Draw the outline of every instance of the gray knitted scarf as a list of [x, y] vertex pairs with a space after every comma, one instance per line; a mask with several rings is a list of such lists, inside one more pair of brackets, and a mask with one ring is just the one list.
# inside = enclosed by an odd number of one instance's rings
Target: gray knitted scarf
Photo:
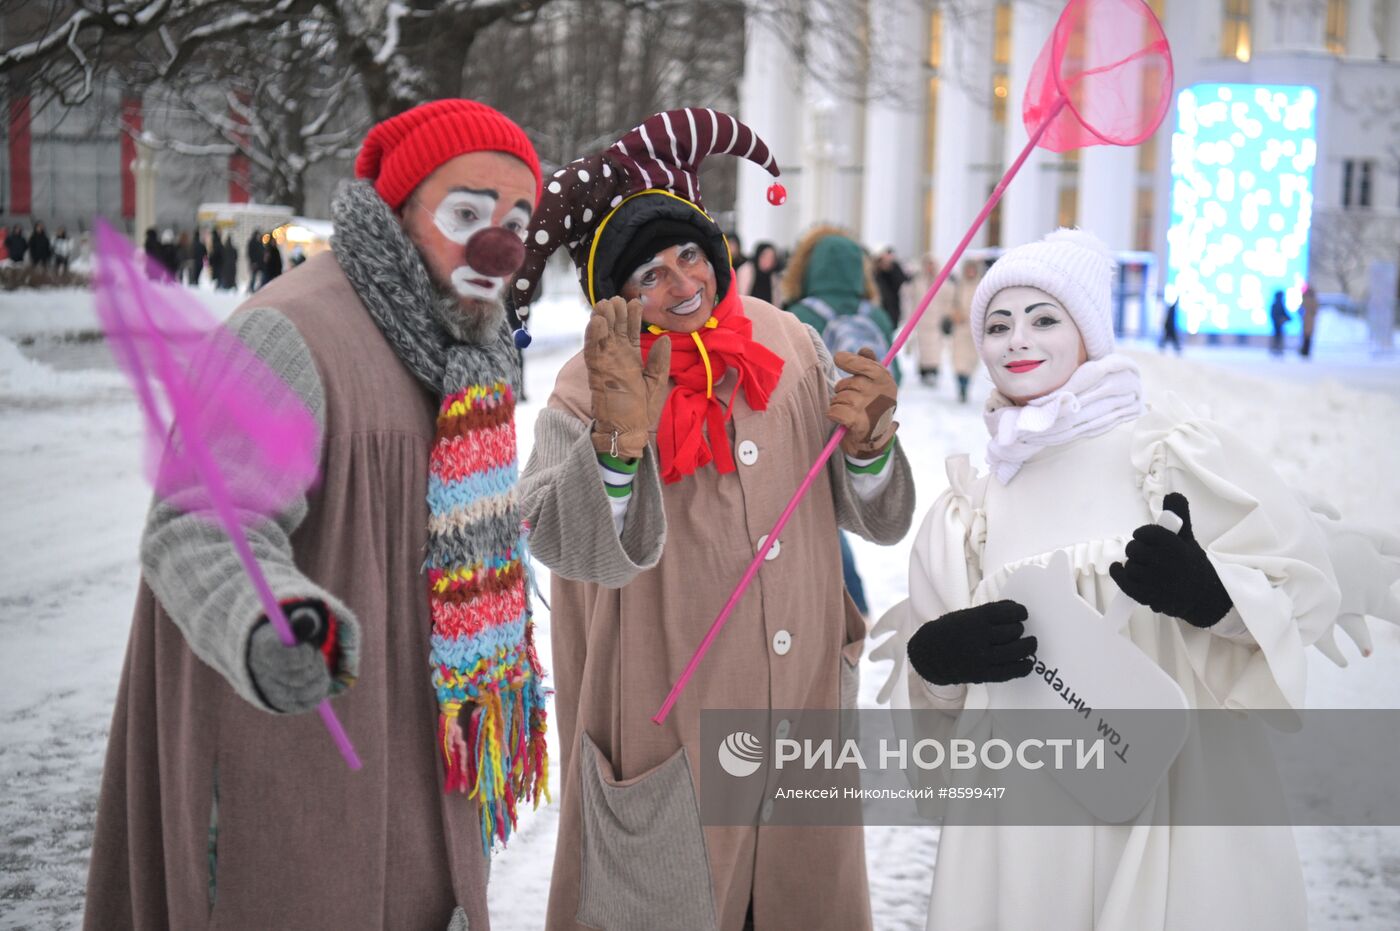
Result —
[[528, 556], [517, 491], [518, 465], [514, 415], [521, 370], [505, 314], [478, 322], [463, 318], [456, 297], [439, 295], [419, 254], [388, 207], [367, 182], [351, 182], [338, 191], [332, 207], [335, 231], [331, 246], [348, 279], [402, 362], [427, 388], [441, 397], [435, 442], [429, 459], [427, 577], [432, 632], [430, 666], [440, 709], [438, 744], [443, 754], [446, 791], [464, 790], [481, 803], [482, 841], [488, 852], [494, 838], [504, 843], [515, 824], [517, 800], [538, 801], [546, 789], [544, 678], [533, 645], [533, 628], [527, 592]]

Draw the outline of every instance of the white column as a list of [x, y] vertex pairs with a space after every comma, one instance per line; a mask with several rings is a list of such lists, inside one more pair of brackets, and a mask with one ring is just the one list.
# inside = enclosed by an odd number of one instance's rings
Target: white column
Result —
[[790, 247], [802, 227], [798, 208], [809, 194], [810, 180], [803, 171], [801, 119], [802, 74], [787, 45], [774, 31], [768, 19], [749, 16], [744, 74], [740, 84], [738, 116], [766, 142], [781, 171], [780, 180], [790, 195], [786, 206], [774, 207], [767, 202], [766, 192], [773, 179], [764, 171], [748, 163], [739, 164], [737, 179], [736, 225], [745, 249], [751, 252], [756, 242], [767, 241]]
[[[946, 12], [943, 24], [942, 74], [938, 90], [934, 177], [934, 217], [929, 239], [935, 256], [946, 261], [971, 224], [1001, 172], [994, 168], [1000, 157], [993, 151], [992, 66], [994, 15], [993, 4], [982, 4], [955, 18]], [[987, 244], [985, 224], [969, 245], [974, 248]]]
[[[1079, 227], [1096, 235], [1114, 252], [1134, 249], [1135, 216], [1137, 207], [1137, 171], [1138, 151], [1137, 147], [1095, 146], [1080, 151], [1077, 222]], [[1143, 145], [1151, 145], [1155, 140], [1149, 139]]]
[[[1077, 185], [1077, 226], [1096, 235], [1113, 251], [1125, 251], [1134, 248], [1135, 216], [1137, 212], [1137, 180], [1138, 148], [1112, 145], [1098, 145], [1080, 149]], [[1119, 73], [1117, 90], [1122, 99], [1142, 110], [1142, 82], [1136, 73], [1129, 71]], [[1107, 27], [1091, 21], [1088, 25], [1090, 44], [1104, 38], [1097, 33]], [[1139, 37], [1111, 37], [1131, 44]], [[1138, 112], [1137, 126], [1149, 115]], [[1152, 145], [1154, 140], [1150, 138], [1141, 144]], [[1145, 31], [1140, 38], [1146, 39]]]
[[1370, 60], [1379, 59], [1385, 50], [1383, 44], [1385, 38], [1384, 31], [1386, 14], [1396, 15], [1396, 11], [1386, 9], [1385, 4], [1389, 3], [1393, 6], [1392, 0], [1350, 0], [1348, 11], [1347, 36], [1347, 57]]
[[[1009, 248], [1041, 238], [1055, 227], [1058, 157], [1038, 147], [1031, 153], [1005, 194], [1002, 203], [1002, 245]], [[1012, 6], [1011, 49], [1006, 129], [1003, 151], [1004, 165], [1010, 166], [1025, 146], [1028, 136], [1021, 119], [1022, 103], [1030, 73], [1043, 45], [1052, 32], [1058, 11], [1034, 2], [1020, 0]]]
[[804, 106], [804, 175], [810, 176], [811, 185], [804, 185], [804, 197], [800, 207], [804, 229], [818, 223], [832, 223], [859, 233], [863, 167], [863, 108], [809, 80], [807, 86], [809, 93]]
[[853, 57], [860, 53], [851, 32], [862, 25], [854, 7], [825, 3], [810, 3], [807, 8], [812, 17], [806, 38], [806, 60], [810, 74], [805, 81], [806, 98], [803, 104], [804, 163], [814, 175], [811, 193], [801, 205], [804, 228], [816, 223], [833, 223], [860, 232], [863, 162], [865, 147], [865, 108], [853, 99], [865, 89], [865, 79], [860, 62]]
[[927, 41], [927, 13], [913, 0], [870, 0], [870, 23], [873, 54], [868, 88], [871, 101], [866, 116], [862, 207], [859, 233], [871, 246], [890, 244], [905, 261], [913, 259], [921, 241], [920, 230], [923, 214], [923, 187], [921, 175], [924, 160], [927, 84], [924, 61]]

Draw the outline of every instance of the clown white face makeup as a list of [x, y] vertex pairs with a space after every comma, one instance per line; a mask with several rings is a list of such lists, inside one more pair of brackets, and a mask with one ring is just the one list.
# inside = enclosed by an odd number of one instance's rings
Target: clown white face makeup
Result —
[[683, 243], [665, 249], [637, 268], [622, 287], [621, 296], [629, 300], [636, 299], [641, 302], [643, 322], [672, 332], [694, 332], [704, 325], [716, 303], [717, 281], [713, 267], [703, 249], [695, 243]]
[[507, 234], [518, 242], [523, 240], [536, 199], [535, 178], [523, 161], [497, 152], [475, 152], [453, 158], [428, 176], [405, 205], [402, 223], [421, 254], [435, 283], [466, 301], [499, 302], [503, 285], [524, 257], [518, 246], [513, 266], [506, 268], [511, 250], [502, 248], [501, 238]]
[[1070, 314], [1057, 299], [1035, 288], [1020, 286], [1000, 290], [989, 303], [985, 319], [980, 354], [997, 389], [1015, 404], [1022, 404], [1061, 388], [1087, 357], [1082, 337]]

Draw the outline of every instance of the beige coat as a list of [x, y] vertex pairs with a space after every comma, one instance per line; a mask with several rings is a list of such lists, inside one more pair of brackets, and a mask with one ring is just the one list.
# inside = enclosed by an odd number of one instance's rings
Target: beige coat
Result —
[[320, 485], [275, 522], [263, 522], [249, 536], [277, 597], [317, 597], [360, 622], [359, 682], [332, 702], [365, 767], [350, 773], [316, 714], [275, 715], [255, 706], [242, 651], [261, 610], [222, 533], [155, 509], [143, 543], [144, 572], [109, 740], [91, 861], [85, 926], [92, 929], [443, 929], [461, 905], [473, 931], [487, 931], [486, 870], [476, 802], [444, 793], [436, 741], [437, 708], [428, 668], [430, 625], [421, 561], [427, 538], [427, 479], [437, 403], [403, 367], [329, 252], [280, 277], [251, 300], [261, 310], [234, 318], [241, 336], [259, 333], [254, 349], [299, 392], [321, 420]]
[[[945, 345], [951, 345], [951, 360], [954, 373], [968, 377], [976, 371], [978, 359], [969, 324], [971, 300], [976, 287], [976, 280], [966, 285], [960, 277], [954, 277], [944, 283], [916, 328], [918, 362], [921, 370], [942, 367]], [[906, 305], [914, 309], [935, 279], [921, 269], [909, 286]], [[953, 325], [951, 334], [945, 337], [942, 331], [943, 319], [951, 320]]]
[[[915, 346], [917, 353], [918, 367], [921, 373], [942, 367], [946, 338], [942, 330], [944, 319], [951, 319], [954, 305], [954, 282], [946, 282], [935, 296], [916, 326], [915, 335]], [[912, 310], [916, 308], [937, 275], [930, 275], [923, 266], [905, 287], [904, 302]]]
[[897, 450], [889, 483], [868, 503], [855, 498], [840, 454], [814, 485], [663, 727], [650, 721], [829, 435], [830, 360], [813, 332], [790, 315], [751, 298], [744, 301], [757, 340], [783, 357], [786, 365], [766, 411], [754, 412], [739, 398], [730, 425], [738, 471], [721, 477], [712, 466], [663, 488], [652, 448], [643, 456], [621, 538], [615, 529], [588, 434], [590, 399], [581, 355], [567, 362], [537, 426], [536, 447], [520, 486], [535, 554], [554, 570], [551, 624], [563, 804], [546, 927], [556, 931], [585, 927], [638, 931], [742, 928], [751, 899], [757, 928], [866, 928], [871, 925], [861, 829], [848, 827], [703, 827], [699, 825], [700, 709], [834, 708], [853, 702], [865, 624], [843, 592], [837, 523], [878, 542], [893, 543], [908, 530], [914, 501], [909, 464]]
[[969, 280], [964, 276], [959, 276], [956, 281], [953, 306], [951, 313], [954, 324], [951, 340], [954, 371], [959, 375], [970, 376], [977, 370], [980, 361], [976, 350], [970, 323], [970, 313], [973, 297], [980, 279]]

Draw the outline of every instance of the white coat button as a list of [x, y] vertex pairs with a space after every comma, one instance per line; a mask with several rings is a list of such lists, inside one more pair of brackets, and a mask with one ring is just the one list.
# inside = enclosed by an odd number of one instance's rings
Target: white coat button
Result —
[[780, 656], [787, 654], [791, 647], [791, 634], [786, 630], [778, 630], [773, 637], [773, 649], [776, 654]]
[[782, 719], [779, 723], [776, 729], [776, 736], [781, 739], [787, 737], [790, 732], [790, 722], [786, 719]]
[[738, 444], [737, 448], [739, 461], [744, 465], [751, 466], [755, 464], [758, 458], [759, 452], [757, 445], [752, 440], [744, 440]]
[[771, 819], [773, 808], [773, 801], [770, 799], [764, 802], [761, 811], [761, 820], [766, 823]]
[[[775, 540], [771, 548], [765, 555], [765, 561], [771, 561], [779, 556], [781, 545], [781, 540]], [[757, 542], [757, 549], [762, 549], [765, 543], [768, 539], [768, 535], [762, 535]]]

